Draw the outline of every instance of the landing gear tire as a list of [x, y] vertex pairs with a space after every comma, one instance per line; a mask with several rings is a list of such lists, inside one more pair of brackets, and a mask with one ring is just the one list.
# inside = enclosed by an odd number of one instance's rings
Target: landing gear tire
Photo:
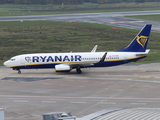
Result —
[[21, 72], [22, 71], [18, 70], [18, 74], [21, 74]]
[[77, 68], [76, 70], [78, 74], [81, 74], [82, 72], [80, 68]]

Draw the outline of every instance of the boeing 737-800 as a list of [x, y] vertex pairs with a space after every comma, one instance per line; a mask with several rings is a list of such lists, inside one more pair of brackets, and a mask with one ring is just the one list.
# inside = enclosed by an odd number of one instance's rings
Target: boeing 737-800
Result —
[[66, 53], [43, 53], [25, 54], [12, 57], [11, 59], [5, 62], [4, 61], [4, 65], [8, 67], [13, 68], [13, 70], [17, 70], [19, 74], [21, 73], [20, 69], [33, 69], [50, 68], [54, 68], [56, 72], [69, 72], [73, 69], [76, 69], [77, 73], [80, 74], [82, 73], [81, 68], [96, 67], [106, 67], [119, 65], [131, 62], [134, 62], [147, 56], [150, 50], [146, 50], [150, 34], [151, 28], [152, 25], [148, 24], [146, 24], [133, 40], [126, 48], [122, 49], [112, 52], [96, 52], [97, 45], [95, 46], [91, 52], [82, 52], [72, 53], [74, 52]]

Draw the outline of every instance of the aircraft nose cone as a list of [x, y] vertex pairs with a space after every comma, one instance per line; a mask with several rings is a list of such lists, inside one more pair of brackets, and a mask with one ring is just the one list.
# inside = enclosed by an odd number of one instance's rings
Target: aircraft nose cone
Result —
[[5, 65], [3, 66], [9, 67], [9, 62], [7, 61], [3, 63]]

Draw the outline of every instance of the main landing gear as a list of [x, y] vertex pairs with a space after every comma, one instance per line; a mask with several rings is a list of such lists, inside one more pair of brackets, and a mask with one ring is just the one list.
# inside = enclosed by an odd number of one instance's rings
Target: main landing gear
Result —
[[18, 70], [18, 74], [21, 74], [21, 72], [22, 71]]
[[76, 68], [77, 73], [79, 74], [83, 73], [82, 72], [80, 68]]

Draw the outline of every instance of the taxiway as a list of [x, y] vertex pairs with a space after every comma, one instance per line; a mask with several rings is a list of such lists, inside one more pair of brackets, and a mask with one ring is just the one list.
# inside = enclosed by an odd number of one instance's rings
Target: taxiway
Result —
[[160, 86], [160, 69], [159, 67], [160, 63], [153, 63], [149, 64], [132, 64], [113, 67], [103, 68], [83, 69], [83, 73], [78, 76], [74, 70], [68, 74], [55, 73], [53, 69], [29, 70], [22, 70], [22, 74], [17, 74], [17, 72], [12, 70], [8, 68], [0, 68], [0, 104], [2, 108], [6, 108], [5, 114], [6, 120], [35, 120], [42, 119], [42, 114], [49, 112], [70, 112], [74, 115], [80, 118], [89, 114], [106, 109], [115, 108], [159, 108], [160, 104], [160, 94], [159, 90]]
[[53, 15], [46, 15], [28, 16], [22, 16], [4, 17], [0, 17], [0, 21], [22, 21], [20, 22], [27, 20], [42, 20], [57, 21], [74, 22], [81, 22], [94, 23], [110, 25], [120, 27], [128, 28], [132, 29], [136, 29], [140, 30], [145, 24], [151, 24], [153, 25], [152, 30], [153, 32], [157, 32], [160, 33], [160, 23], [158, 22], [146, 20], [137, 19], [129, 18], [128, 18], [124, 16], [137, 15], [149, 15], [160, 14], [160, 10], [155, 10], [157, 11], [142, 11], [124, 12], [115, 12], [97, 13], [85, 13], [71, 14]]

